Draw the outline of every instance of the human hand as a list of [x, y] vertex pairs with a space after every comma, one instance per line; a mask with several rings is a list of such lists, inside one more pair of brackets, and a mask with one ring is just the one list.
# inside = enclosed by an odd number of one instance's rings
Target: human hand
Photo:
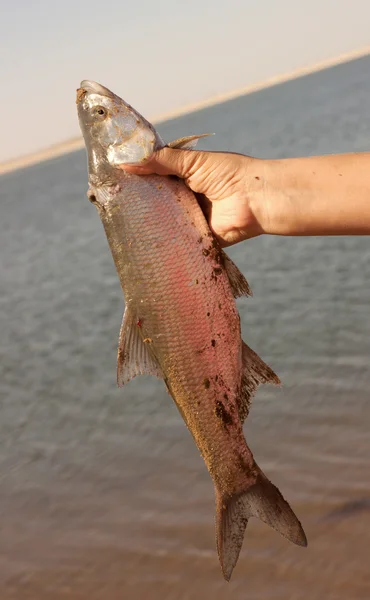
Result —
[[262, 234], [291, 236], [314, 235], [370, 235], [370, 205], [369, 200], [370, 178], [370, 153], [358, 153], [273, 160], [254, 158], [238, 154], [162, 148], [144, 166], [120, 166], [128, 171], [140, 174], [157, 173], [161, 175], [176, 175], [184, 179], [187, 185], [196, 193], [210, 226], [221, 245], [225, 247]]
[[258, 182], [260, 177], [255, 174], [263, 161], [239, 154], [175, 149], [165, 147], [155, 153], [145, 165], [136, 166], [130, 165], [121, 165], [122, 169], [135, 174], [146, 174], [155, 173], [161, 175], [175, 175], [183, 179], [188, 186], [196, 193], [211, 229], [223, 247], [237, 243], [245, 239], [257, 236], [264, 232], [262, 223], [259, 188]]

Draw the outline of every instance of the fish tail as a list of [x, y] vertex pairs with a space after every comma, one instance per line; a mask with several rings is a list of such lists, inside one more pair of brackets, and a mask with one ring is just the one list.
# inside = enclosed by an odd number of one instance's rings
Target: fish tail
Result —
[[224, 494], [216, 487], [216, 534], [218, 554], [224, 578], [229, 582], [233, 570], [237, 562], [243, 541], [245, 531], [249, 518], [253, 516], [258, 518], [295, 544], [302, 546], [307, 546], [307, 539], [300, 522], [289, 505], [276, 486], [271, 483], [256, 464], [258, 474], [254, 483], [249, 482], [246, 488], [240, 492], [233, 495]]

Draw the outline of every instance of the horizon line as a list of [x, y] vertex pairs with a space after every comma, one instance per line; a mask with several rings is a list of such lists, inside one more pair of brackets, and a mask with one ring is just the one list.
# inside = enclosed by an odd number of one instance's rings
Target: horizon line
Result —
[[[164, 113], [161, 113], [147, 120], [156, 125], [179, 117], [188, 114], [246, 95], [250, 94], [327, 69], [342, 64], [364, 57], [370, 54], [370, 45], [362, 48], [320, 61], [309, 66], [301, 67], [289, 72], [270, 77], [262, 81], [257, 82], [216, 95], [204, 100], [188, 104]], [[62, 142], [56, 143], [37, 151], [15, 158], [4, 161], [0, 163], [0, 175], [33, 165], [84, 148], [84, 142], [82, 136], [71, 138]]]

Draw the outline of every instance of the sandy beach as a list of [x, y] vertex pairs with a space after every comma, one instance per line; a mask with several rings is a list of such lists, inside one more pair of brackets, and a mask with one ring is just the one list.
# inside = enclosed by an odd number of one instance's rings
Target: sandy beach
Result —
[[[154, 123], [159, 123], [208, 107], [245, 95], [249, 94], [292, 80], [338, 65], [357, 59], [370, 54], [370, 46], [324, 60], [316, 64], [300, 68], [293, 71], [275, 76], [260, 82], [257, 82], [242, 88], [235, 89], [229, 92], [215, 96], [203, 101], [197, 102], [178, 108], [166, 113], [152, 116], [148, 119]], [[0, 163], [0, 175], [44, 161], [79, 149], [83, 147], [83, 141], [81, 137], [77, 137], [48, 147], [34, 153], [23, 156]]]

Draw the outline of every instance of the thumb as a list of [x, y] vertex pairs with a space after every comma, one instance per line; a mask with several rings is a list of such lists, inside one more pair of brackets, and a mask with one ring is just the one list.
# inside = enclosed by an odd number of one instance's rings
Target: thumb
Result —
[[127, 165], [123, 164], [118, 166], [123, 170], [137, 174], [148, 174], [155, 173], [161, 175], [175, 175], [184, 179], [188, 179], [201, 163], [205, 153], [200, 151], [174, 149], [166, 147], [155, 152], [145, 164], [141, 165]]

